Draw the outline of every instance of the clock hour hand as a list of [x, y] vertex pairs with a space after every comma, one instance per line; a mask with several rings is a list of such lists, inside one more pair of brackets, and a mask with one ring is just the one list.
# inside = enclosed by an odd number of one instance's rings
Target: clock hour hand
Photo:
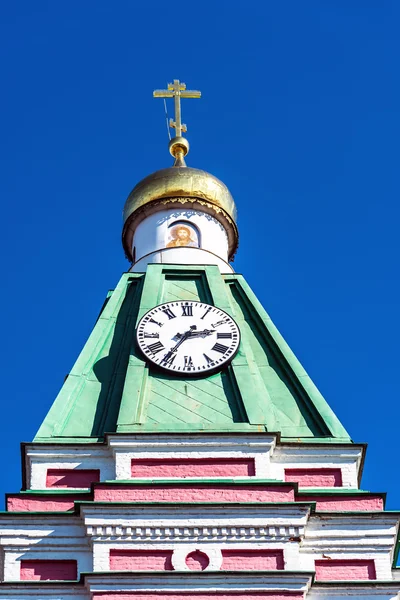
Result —
[[169, 350], [163, 358], [163, 361], [167, 361], [177, 350], [180, 345], [187, 339], [189, 338], [192, 332], [193, 328], [197, 327], [193, 325], [190, 329], [183, 334], [176, 334], [175, 338], [179, 336], [179, 340], [175, 346]]
[[188, 338], [203, 337], [210, 335], [215, 332], [215, 329], [210, 329], [212, 330], [205, 329], [201, 331], [196, 331], [196, 326], [191, 326], [190, 331], [183, 334], [178, 333], [174, 336], [173, 340], [180, 340], [182, 337], [187, 335]]

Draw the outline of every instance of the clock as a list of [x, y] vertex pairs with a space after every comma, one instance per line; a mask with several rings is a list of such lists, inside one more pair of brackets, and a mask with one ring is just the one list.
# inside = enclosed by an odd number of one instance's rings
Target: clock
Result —
[[222, 366], [230, 361], [238, 350], [240, 339], [240, 331], [235, 321], [225, 312], [211, 305], [195, 301], [177, 301], [156, 306], [144, 315], [139, 322], [136, 334], [139, 347], [149, 361], [164, 369], [177, 374], [181, 373], [195, 375], [210, 372]]

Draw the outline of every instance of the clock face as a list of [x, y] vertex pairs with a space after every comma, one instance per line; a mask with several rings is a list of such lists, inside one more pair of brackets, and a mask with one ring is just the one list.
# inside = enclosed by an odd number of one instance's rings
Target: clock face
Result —
[[204, 303], [192, 301], [180, 301], [163, 304], [152, 309], [143, 316], [138, 325], [137, 332], [137, 343], [148, 360], [163, 368], [175, 373], [188, 373], [195, 375], [215, 370], [232, 359], [237, 351], [240, 340], [240, 331], [234, 320], [225, 312], [213, 306]]

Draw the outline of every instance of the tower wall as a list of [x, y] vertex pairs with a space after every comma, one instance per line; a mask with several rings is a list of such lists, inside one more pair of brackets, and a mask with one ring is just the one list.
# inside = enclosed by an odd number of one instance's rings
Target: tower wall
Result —
[[[176, 79], [167, 89], [154, 92], [156, 97], [174, 97], [176, 137], [169, 144], [176, 163], [143, 179], [131, 192], [124, 207], [123, 246], [132, 266], [106, 300], [91, 334], [32, 443], [23, 445], [23, 491], [6, 495], [6, 511], [0, 513], [0, 600], [337, 600], [341, 598], [393, 600], [400, 597], [400, 577], [396, 566], [400, 513], [385, 510], [385, 494], [359, 489], [366, 445], [354, 443], [328, 403], [323, 398], [241, 275], [235, 274], [229, 264], [238, 246], [235, 204], [227, 186], [210, 174], [184, 165], [189, 143], [183, 138], [179, 99], [201, 97]], [[204, 362], [196, 366], [190, 353]]]

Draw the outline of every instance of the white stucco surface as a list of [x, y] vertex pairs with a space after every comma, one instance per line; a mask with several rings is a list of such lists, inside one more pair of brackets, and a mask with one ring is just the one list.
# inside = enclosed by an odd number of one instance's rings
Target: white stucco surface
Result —
[[[155, 213], [146, 217], [136, 228], [133, 239], [133, 253], [135, 257], [135, 263], [131, 270], [136, 272], [144, 270], [148, 263], [201, 264], [217, 264], [222, 272], [233, 272], [228, 262], [228, 238], [224, 227], [212, 216], [205, 212], [183, 209], [169, 209]], [[191, 230], [192, 236], [188, 246], [168, 247], [168, 244], [174, 241], [174, 228], [179, 224]]]

